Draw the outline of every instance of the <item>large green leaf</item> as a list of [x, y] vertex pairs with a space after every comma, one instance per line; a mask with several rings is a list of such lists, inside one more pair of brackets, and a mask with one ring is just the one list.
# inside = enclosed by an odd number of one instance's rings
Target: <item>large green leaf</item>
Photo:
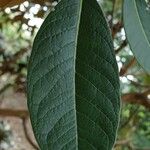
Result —
[[34, 42], [33, 49], [29, 64], [28, 73], [28, 105], [31, 117], [32, 124], [36, 138], [40, 146], [41, 150], [70, 150], [74, 149], [87, 150], [110, 150], [113, 146], [115, 140], [120, 106], [119, 85], [118, 70], [113, 49], [113, 45], [108, 27], [102, 12], [96, 0], [62, 0], [56, 7], [54, 12], [50, 13], [40, 29]]
[[148, 72], [150, 72], [150, 10], [147, 5], [145, 0], [124, 0], [124, 12], [123, 10], [124, 25], [128, 40], [128, 41], [133, 52], [138, 61], [144, 69]]

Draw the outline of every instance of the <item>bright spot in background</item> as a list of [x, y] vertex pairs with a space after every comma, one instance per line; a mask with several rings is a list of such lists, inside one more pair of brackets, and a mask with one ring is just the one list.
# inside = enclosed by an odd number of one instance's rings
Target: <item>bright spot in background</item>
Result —
[[116, 60], [119, 61], [120, 61], [120, 57], [118, 56], [116, 56]]
[[128, 83], [129, 82], [127, 78], [125, 77], [120, 77], [120, 79], [122, 82], [123, 83]]
[[47, 11], [48, 9], [45, 5], [43, 8], [44, 11]]
[[11, 11], [10, 8], [6, 8], [5, 11], [8, 15]]
[[127, 79], [134, 81], [132, 80], [134, 80], [134, 76], [132, 75], [127, 75]]
[[121, 61], [125, 63], [126, 61], [127, 60], [123, 57], [122, 59], [121, 57]]
[[116, 58], [118, 66], [119, 71], [120, 71], [123, 65], [119, 56], [116, 56]]
[[39, 7], [38, 9], [35, 5], [34, 7], [31, 7], [29, 11], [31, 14], [37, 14], [39, 10]]
[[40, 28], [41, 24], [43, 23], [43, 19], [39, 18], [31, 18], [33, 19], [29, 20], [28, 25], [31, 26], [35, 26], [39, 28]]
[[22, 25], [23, 30], [27, 30], [28, 28], [29, 27], [25, 24]]
[[54, 1], [52, 4], [52, 6], [55, 6], [59, 3], [55, 1]]
[[118, 62], [118, 66], [119, 70], [120, 71], [123, 65], [121, 62]]
[[26, 7], [30, 6], [29, 5], [29, 2], [27, 1], [26, 1], [22, 4]]
[[125, 32], [125, 31], [122, 27], [121, 32], [121, 39], [124, 40], [126, 39]]
[[23, 12], [26, 10], [25, 6], [22, 4], [21, 4], [19, 9]]
[[[42, 7], [38, 4], [35, 4], [34, 6], [30, 8], [29, 13], [27, 13], [23, 16], [27, 19], [29, 19], [28, 24], [30, 26], [36, 26], [37, 28], [41, 28], [40, 27], [42, 24], [44, 20], [44, 19], [33, 16], [38, 13], [38, 12], [41, 8]], [[20, 5], [24, 5], [23, 6], [22, 8], [19, 9], [23, 9], [24, 6], [26, 7], [30, 6], [29, 5], [29, 2], [26, 1], [22, 4]], [[24, 25], [23, 24], [23, 29], [26, 29], [28, 27]], [[46, 5], [43, 9], [44, 10], [46, 11], [47, 9]]]

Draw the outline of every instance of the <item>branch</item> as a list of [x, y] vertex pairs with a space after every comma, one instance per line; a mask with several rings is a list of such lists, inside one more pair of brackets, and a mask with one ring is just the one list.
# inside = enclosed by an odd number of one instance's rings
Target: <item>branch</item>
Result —
[[0, 116], [6, 117], [10, 116], [8, 117], [18, 117], [22, 119], [22, 123], [25, 135], [26, 138], [29, 143], [33, 146], [35, 150], [39, 150], [39, 149], [36, 144], [33, 144], [35, 143], [31, 140], [29, 135], [28, 134], [28, 129], [26, 125], [27, 123], [27, 119], [29, 116], [29, 114], [27, 110], [20, 110], [6, 109], [0, 109]]
[[128, 102], [128, 103], [141, 105], [149, 109], [150, 109], [150, 98], [149, 100], [147, 96], [150, 94], [150, 89], [142, 93], [130, 93], [124, 94], [122, 95], [122, 99], [124, 102]]
[[115, 147], [121, 146], [125, 146], [130, 150], [149, 150], [149, 148], [136, 148], [131, 142], [131, 140], [127, 140], [129, 139], [125, 140], [120, 140], [116, 141], [116, 142], [114, 146]]
[[110, 27], [113, 28], [114, 13], [115, 9], [116, 0], [113, 0], [112, 4], [113, 2], [112, 6], [111, 17], [110, 23]]
[[144, 96], [148, 96], [150, 93], [150, 88], [145, 91], [143, 93]]
[[3, 61], [1, 67], [0, 65], [0, 69], [1, 73], [0, 71], [0, 76], [8, 72], [15, 73], [15, 70], [12, 64], [16, 64], [17, 60], [23, 55], [27, 52], [30, 47], [28, 48], [23, 48], [19, 50], [21, 51], [19, 51], [14, 55], [10, 58], [7, 59]]
[[116, 23], [114, 26], [113, 24], [112, 33], [112, 37], [114, 40], [115, 35], [120, 31], [123, 26], [122, 22], [120, 22]]
[[4, 116], [5, 117], [9, 116], [10, 117], [14, 117], [25, 118], [29, 116], [29, 114], [27, 110], [20, 110], [6, 109], [0, 109], [0, 116]]
[[136, 82], [127, 78], [131, 83], [132, 84], [137, 87], [148, 88], [150, 88], [150, 85], [145, 85], [138, 82]]
[[36, 144], [32, 141], [29, 134], [28, 133], [27, 122], [27, 118], [23, 118], [22, 121], [23, 128], [24, 130], [25, 136], [28, 141], [32, 146], [35, 150], [39, 150], [39, 149]]
[[0, 95], [4, 92], [10, 87], [13, 85], [9, 83], [7, 84], [3, 87], [0, 89]]
[[135, 64], [136, 60], [135, 58], [132, 58], [130, 62], [128, 64], [123, 66], [120, 71], [120, 76], [124, 76], [128, 71], [129, 67], [130, 68]]
[[122, 145], [126, 145], [131, 142], [129, 141], [131, 140], [118, 140], [117, 142], [116, 140], [115, 147]]
[[138, 107], [134, 110], [131, 109], [131, 111], [130, 115], [126, 121], [120, 126], [120, 129], [124, 129], [122, 128], [126, 127], [126, 125], [128, 125], [131, 120], [137, 113], [139, 109], [139, 107]]
[[115, 50], [115, 54], [118, 54], [123, 48], [127, 46], [127, 40], [124, 40], [123, 42], [118, 49]]

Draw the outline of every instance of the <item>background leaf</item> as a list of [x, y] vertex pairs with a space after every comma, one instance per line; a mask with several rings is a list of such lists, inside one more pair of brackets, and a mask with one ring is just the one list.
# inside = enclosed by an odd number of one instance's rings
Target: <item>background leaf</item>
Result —
[[112, 41], [108, 27], [102, 12], [96, 0], [62, 0], [56, 7], [54, 12], [50, 13], [39, 31], [34, 42], [32, 54], [30, 59], [28, 71], [28, 105], [35, 135], [40, 146], [41, 150], [78, 149], [83, 149], [90, 150], [94, 149], [105, 150], [111, 150], [115, 141], [117, 127], [120, 107], [119, 81], [118, 74], [118, 70], [113, 49]]
[[150, 72], [150, 58], [149, 60], [150, 54], [150, 10], [145, 0], [124, 0], [124, 15], [123, 13], [124, 21], [124, 25], [128, 41], [133, 52], [138, 61], [144, 69], [148, 72]]

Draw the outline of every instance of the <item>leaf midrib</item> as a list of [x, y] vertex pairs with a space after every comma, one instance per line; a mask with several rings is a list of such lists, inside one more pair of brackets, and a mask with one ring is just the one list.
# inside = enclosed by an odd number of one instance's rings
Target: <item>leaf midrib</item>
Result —
[[[75, 63], [74, 68], [74, 74], [76, 71], [76, 64], [77, 50], [78, 37], [79, 33], [80, 22], [81, 18], [82, 8], [83, 0], [80, 0], [79, 6], [80, 4], [79, 11], [79, 17], [77, 25], [77, 29], [75, 41], [75, 47], [76, 45], [75, 49], [76, 47], [75, 52], [74, 59]], [[76, 84], [75, 86], [76, 77], [75, 79], [76, 75], [74, 78], [74, 91], [75, 89], [74, 93], [75, 91], [74, 95], [75, 99], [74, 104], [75, 102], [74, 108], [75, 112], [74, 110], [75, 114], [76, 126], [76, 135], [77, 133], [76, 138], [76, 143], [77, 147], [76, 145], [76, 150], [78, 150], [78, 134], [77, 119], [77, 115], [76, 100]]]

